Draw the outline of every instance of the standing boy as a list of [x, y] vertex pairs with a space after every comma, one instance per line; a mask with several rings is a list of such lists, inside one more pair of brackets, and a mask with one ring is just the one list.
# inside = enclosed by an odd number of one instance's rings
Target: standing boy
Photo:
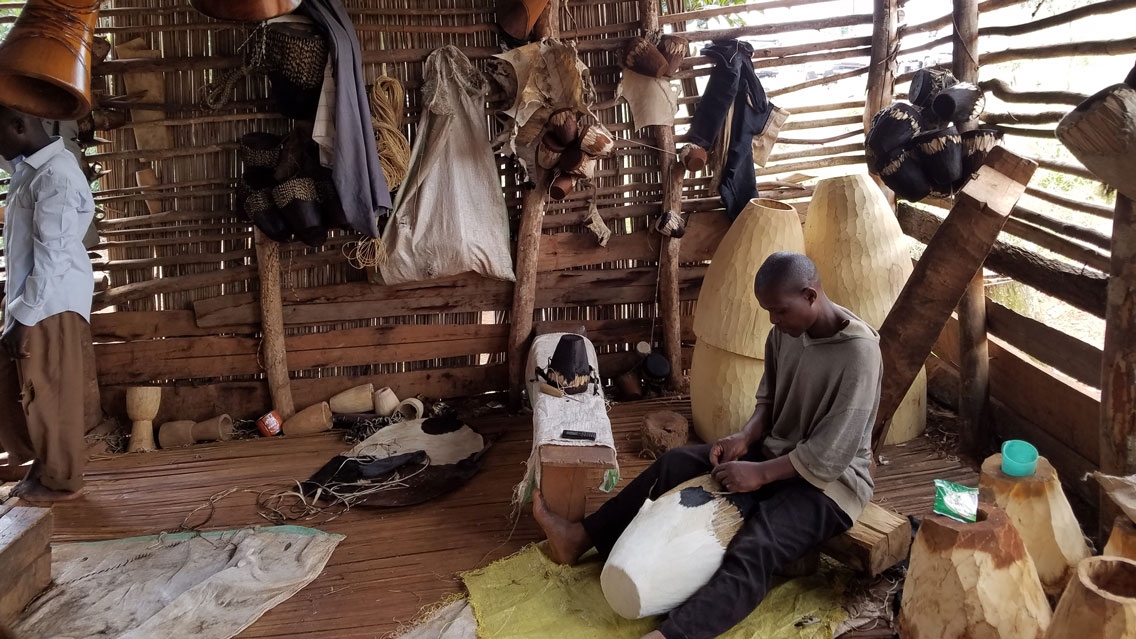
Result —
[[87, 386], [84, 351], [92, 346], [89, 321], [93, 288], [92, 266], [81, 240], [95, 212], [87, 179], [61, 139], [47, 135], [41, 120], [0, 105], [0, 155], [15, 164], [9, 190], [3, 231], [7, 278], [0, 360], [0, 445], [8, 453], [10, 466], [33, 462], [24, 480], [15, 487], [12, 494], [29, 501], [54, 502], [79, 496], [86, 456], [84, 441], [84, 393]]
[[551, 512], [538, 492], [534, 496], [534, 516], [547, 534], [553, 560], [572, 564], [592, 545], [605, 558], [646, 499], [654, 499], [684, 481], [709, 473], [730, 492], [746, 520], [726, 551], [723, 562], [710, 581], [672, 612], [646, 639], [707, 639], [723, 633], [750, 614], [766, 595], [774, 571], [849, 528], [871, 498], [874, 485], [870, 473], [872, 428], [879, 400], [882, 365], [878, 334], [855, 315], [830, 301], [824, 293], [814, 264], [804, 255], [780, 251], [767, 258], [755, 277], [755, 295], [775, 326], [766, 343], [765, 370], [758, 389], [755, 412], [739, 432], [711, 444], [672, 449], [582, 523], [571, 523]]

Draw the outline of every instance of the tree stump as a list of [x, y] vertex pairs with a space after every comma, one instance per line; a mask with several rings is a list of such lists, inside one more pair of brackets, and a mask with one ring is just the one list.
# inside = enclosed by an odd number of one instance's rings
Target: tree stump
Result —
[[1004, 474], [1001, 470], [1002, 454], [996, 454], [987, 458], [982, 465], [980, 480], [980, 500], [996, 505], [1004, 511], [1020, 535], [1036, 567], [1038, 575], [1048, 596], [1058, 597], [1064, 590], [1080, 561], [1092, 554], [1060, 484], [1056, 470], [1046, 458], [1040, 456], [1034, 475], [1027, 477], [1015, 477]]
[[980, 504], [977, 523], [964, 523], [935, 514], [924, 520], [913, 543], [899, 619], [901, 635], [907, 639], [1042, 639], [1051, 619], [1051, 611], [1035, 567], [1018, 533], [1004, 512], [992, 505]]
[[1110, 537], [1102, 553], [1106, 556], [1116, 556], [1136, 560], [1136, 525], [1127, 516], [1121, 515], [1116, 518]]
[[1056, 609], [1046, 639], [1071, 639], [1077, 637], [1111, 639], [1136, 639], [1136, 561], [1119, 557], [1090, 557], [1081, 562], [1077, 568], [1075, 578], [1071, 580]]
[[666, 410], [650, 411], [644, 416], [641, 426], [641, 443], [643, 450], [649, 451], [657, 457], [674, 448], [680, 447], [686, 444], [689, 436], [689, 425], [685, 417], [673, 411]]

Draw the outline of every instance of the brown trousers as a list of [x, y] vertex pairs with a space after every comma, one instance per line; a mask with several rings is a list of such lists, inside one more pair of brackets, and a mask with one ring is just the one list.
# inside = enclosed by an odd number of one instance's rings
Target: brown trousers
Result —
[[41, 483], [49, 489], [72, 491], [80, 489], [86, 459], [85, 430], [85, 406], [89, 403], [94, 373], [90, 325], [76, 312], [64, 312], [44, 319], [29, 330], [28, 349], [30, 358], [14, 360], [0, 354], [0, 444], [9, 456], [9, 464], [16, 465], [37, 459], [42, 466]]

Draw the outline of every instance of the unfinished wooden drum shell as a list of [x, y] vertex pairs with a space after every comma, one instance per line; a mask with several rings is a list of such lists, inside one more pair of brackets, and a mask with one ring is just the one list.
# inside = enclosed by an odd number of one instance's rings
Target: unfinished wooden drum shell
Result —
[[[805, 252], [816, 264], [825, 292], [832, 301], [847, 308], [875, 329], [879, 329], [913, 271], [910, 249], [911, 242], [901, 229], [895, 215], [882, 192], [864, 173], [820, 180], [815, 188], [804, 226]], [[922, 435], [926, 425], [926, 373], [922, 369], [893, 418], [886, 443], [901, 443]]]
[[1017, 531], [1003, 511], [994, 506], [980, 504], [977, 523], [965, 523], [935, 514], [923, 520], [912, 546], [899, 617], [900, 635], [910, 639], [1041, 639], [1050, 623], [1051, 611], [1034, 564]]
[[206, 15], [220, 20], [243, 21], [262, 21], [290, 13], [300, 6], [302, 0], [190, 0], [193, 8]]
[[162, 424], [159, 428], [158, 433], [158, 443], [162, 449], [167, 449], [192, 445], [196, 442], [193, 434], [193, 430], [196, 423], [191, 420], [177, 420]]
[[333, 426], [333, 416], [328, 402], [321, 402], [304, 409], [294, 415], [283, 423], [282, 429], [284, 436], [292, 436], [313, 434], [330, 430]]
[[[756, 359], [763, 359], [766, 339], [771, 328], [768, 313], [760, 308], [754, 293], [754, 279], [758, 269], [768, 256], [777, 251], [791, 251], [804, 253], [804, 239], [799, 216], [793, 206], [777, 201], [759, 198], [751, 200], [732, 224], [720, 243], [707, 270], [699, 295], [694, 321], [694, 331], [700, 343], [705, 342], [717, 348]], [[750, 392], [756, 392], [756, 384]]]
[[714, 443], [719, 439], [739, 431], [753, 413], [756, 403], [755, 396], [764, 368], [764, 360], [732, 353], [700, 340], [695, 344], [689, 380], [694, 431], [703, 442]]
[[373, 384], [364, 384], [343, 391], [332, 396], [328, 401], [331, 411], [338, 414], [351, 414], [367, 412], [374, 409], [374, 389]]
[[91, 110], [91, 67], [93, 38], [100, 4], [100, 0], [28, 0], [0, 47], [0, 103], [20, 112], [51, 120], [79, 120]]
[[1118, 639], [1136, 639], [1136, 562], [1126, 558], [1116, 557], [1091, 557], [1084, 560], [1078, 565], [1075, 577], [1070, 581], [1054, 612], [1052, 621], [1045, 639], [1071, 639], [1076, 637]]
[[390, 417], [398, 408], [401, 402], [390, 387], [384, 387], [373, 393], [373, 407], [376, 414], [383, 417]]

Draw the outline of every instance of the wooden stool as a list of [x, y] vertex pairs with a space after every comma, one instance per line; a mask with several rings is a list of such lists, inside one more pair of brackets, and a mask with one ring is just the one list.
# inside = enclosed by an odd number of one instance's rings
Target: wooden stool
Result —
[[979, 484], [981, 500], [996, 505], [1005, 512], [1021, 537], [1035, 565], [1046, 594], [1053, 597], [1060, 597], [1079, 562], [1091, 554], [1078, 523], [1060, 484], [1056, 470], [1045, 457], [1039, 457], [1035, 474], [1027, 477], [1010, 476], [1001, 472], [1002, 454], [996, 454], [987, 458], [982, 465]]
[[911, 525], [907, 518], [873, 503], [869, 503], [851, 528], [844, 533], [824, 543], [820, 548], [821, 552], [865, 575], [873, 577], [892, 567], [907, 557], [911, 547]]
[[53, 529], [53, 517], [51, 509], [16, 506], [0, 517], [0, 575], [4, 575], [6, 586], [0, 590], [0, 624], [13, 624], [27, 604], [48, 586], [51, 580], [51, 556], [50, 541]]
[[581, 521], [585, 515], [586, 494], [601, 484], [605, 470], [616, 468], [616, 454], [610, 448], [599, 446], [573, 447], [547, 444], [540, 447], [541, 473], [541, 492], [551, 510], [571, 521]]

